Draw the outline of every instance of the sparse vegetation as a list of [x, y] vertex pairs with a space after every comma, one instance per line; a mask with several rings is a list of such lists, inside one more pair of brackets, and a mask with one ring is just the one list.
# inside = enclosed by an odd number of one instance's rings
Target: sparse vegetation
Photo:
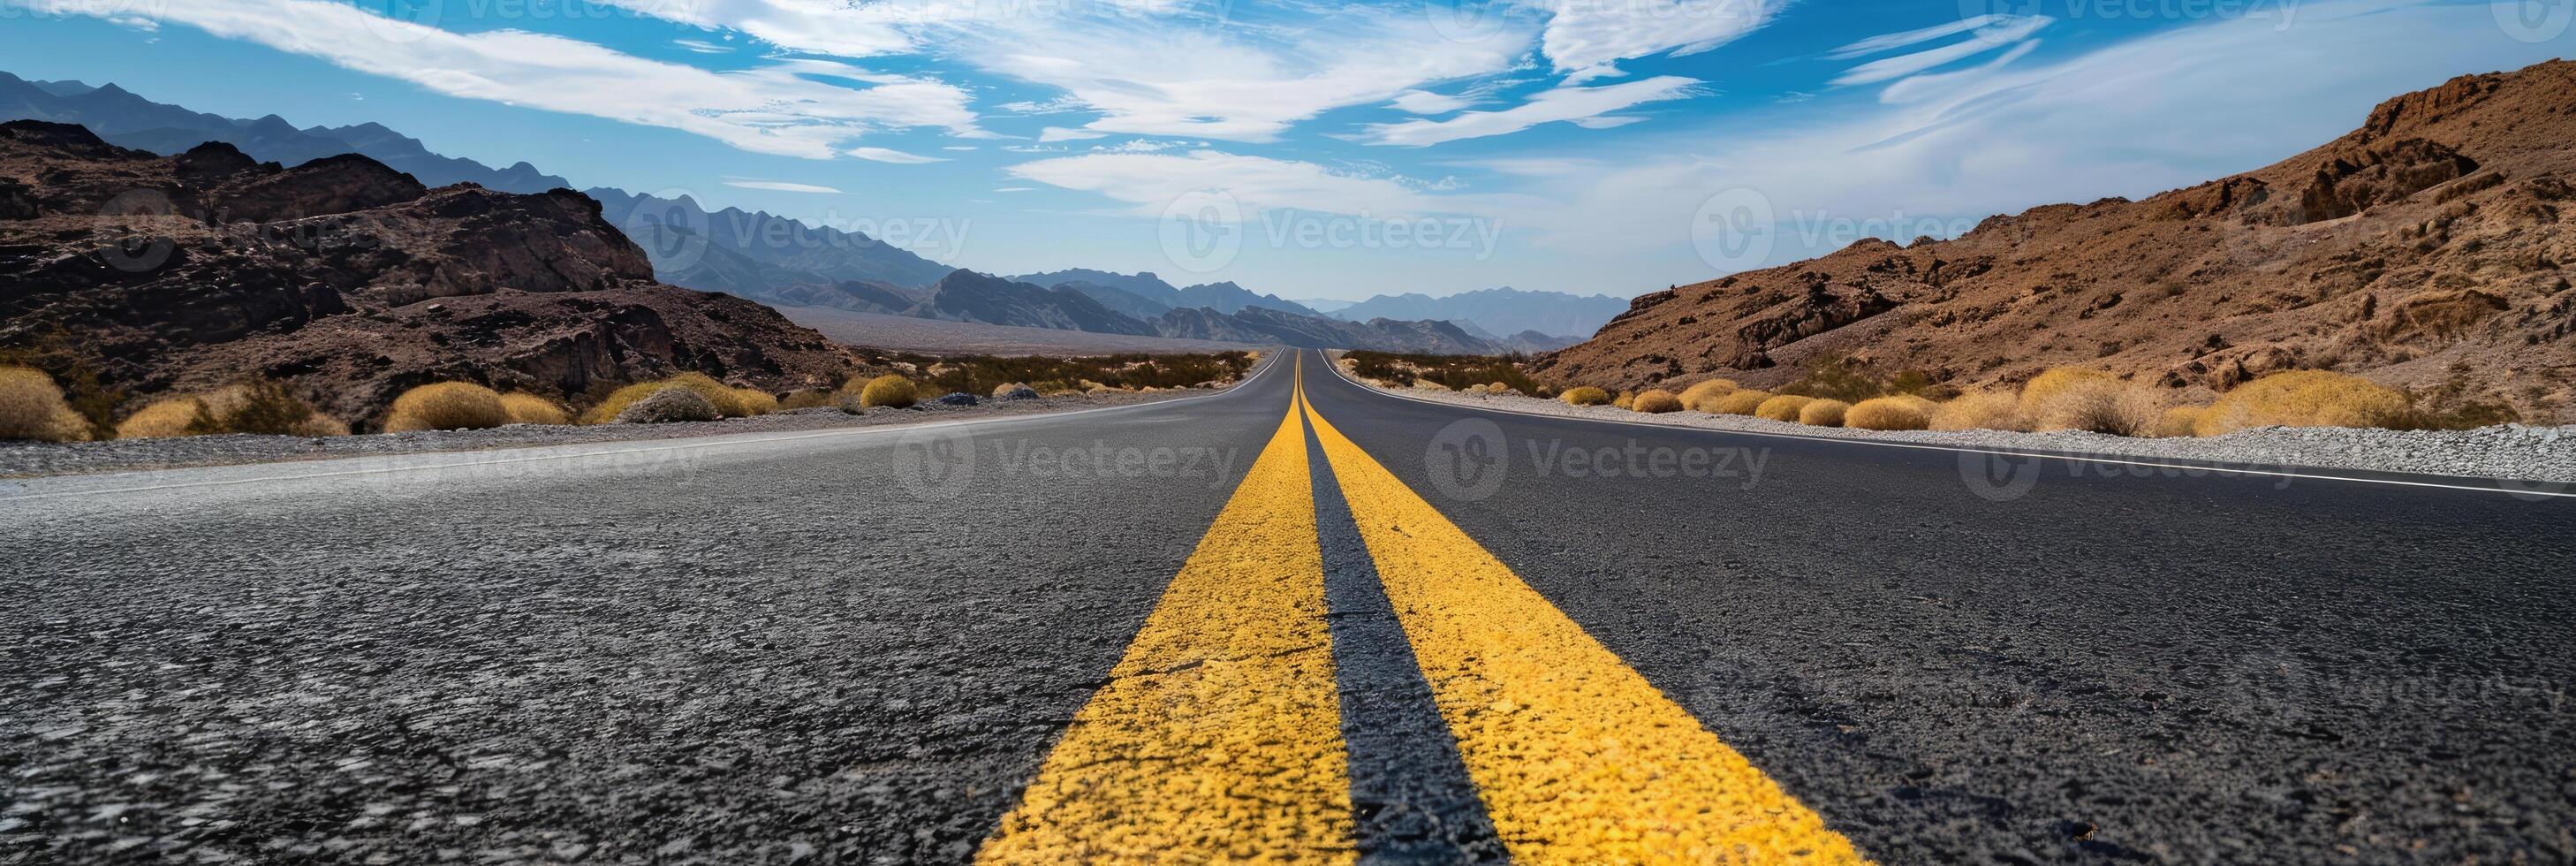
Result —
[[777, 397], [765, 391], [753, 388], [734, 388], [733, 392], [744, 410], [745, 416], [757, 416], [769, 414], [778, 411], [780, 402]]
[[2316, 370], [2277, 372], [2238, 386], [2220, 397], [2195, 423], [2196, 434], [2209, 437], [2240, 429], [2264, 426], [2335, 427], [2393, 427], [2408, 422], [2412, 407], [2405, 394], [2352, 375]]
[[567, 425], [572, 422], [571, 413], [564, 407], [555, 401], [530, 393], [513, 391], [500, 396], [508, 424]]
[[914, 382], [900, 375], [888, 374], [867, 381], [858, 390], [858, 403], [863, 408], [909, 408], [918, 401], [918, 389]]
[[1685, 408], [1696, 412], [1715, 413], [1712, 405], [1716, 400], [1738, 389], [1738, 383], [1731, 379], [1715, 378], [1696, 383], [1684, 389], [1679, 396]]
[[317, 437], [341, 436], [350, 433], [347, 423], [323, 414], [289, 392], [283, 384], [266, 380], [248, 380], [199, 395], [185, 395], [161, 399], [137, 411], [115, 426], [115, 437], [121, 439], [170, 438], [231, 433]]
[[1681, 411], [1683, 405], [1677, 396], [1668, 391], [1657, 389], [1651, 389], [1638, 394], [1632, 401], [1631, 409], [1641, 413], [1657, 414]]
[[1840, 427], [1844, 425], [1847, 412], [1852, 407], [1843, 401], [1831, 399], [1816, 399], [1802, 407], [1797, 419], [1799, 423], [1810, 426], [1827, 427]]
[[1611, 405], [1617, 408], [1633, 411], [1634, 403], [1634, 396], [1633, 392], [1623, 390], [1612, 399]]
[[2161, 414], [2157, 423], [2146, 435], [2158, 438], [2187, 438], [2197, 436], [2196, 429], [2199, 420], [2209, 407], [2203, 406], [2177, 406], [2165, 409]]
[[1518, 365], [1524, 359], [1517, 355], [1495, 356], [1475, 356], [1393, 353], [1354, 349], [1343, 356], [1351, 363], [1351, 371], [1355, 376], [1409, 386], [1422, 379], [1435, 382], [1448, 389], [1461, 390], [1474, 386], [1500, 382], [1521, 393], [1542, 394], [1542, 385], [1521, 371]]
[[2122, 436], [2140, 436], [2151, 432], [2161, 419], [2164, 403], [2163, 396], [2149, 387], [2105, 376], [2100, 378], [2084, 377], [2063, 383], [2045, 397], [2035, 402], [2025, 393], [2022, 402], [2038, 431], [2075, 430]]
[[465, 382], [441, 382], [416, 387], [399, 396], [393, 403], [384, 426], [385, 432], [482, 429], [500, 426], [508, 422], [508, 413], [499, 394], [483, 386]]
[[1920, 430], [1928, 429], [1932, 410], [1935, 405], [1928, 399], [1907, 395], [1875, 398], [1856, 403], [1845, 414], [1845, 425], [1850, 428], [1887, 431]]
[[874, 362], [915, 380], [919, 394], [994, 394], [1006, 385], [1025, 384], [1042, 394], [1084, 393], [1096, 385], [1102, 390], [1137, 390], [1148, 387], [1179, 389], [1212, 382], [1223, 383], [1238, 380], [1258, 361], [1254, 353], [1233, 351], [1202, 354], [1149, 354], [1139, 353], [1066, 357], [934, 356], [906, 354], [877, 358]]
[[1757, 405], [1753, 415], [1765, 419], [1786, 422], [1796, 422], [1805, 406], [1817, 398], [1784, 394], [1774, 396]]
[[1581, 386], [1568, 389], [1561, 394], [1561, 399], [1569, 405], [1582, 406], [1604, 405], [1612, 402], [1612, 396], [1604, 389], [1588, 386]]
[[13, 366], [0, 369], [0, 440], [28, 440], [48, 442], [86, 441], [91, 438], [91, 426], [86, 418], [72, 408], [63, 391], [48, 374], [34, 368]]
[[1811, 363], [1806, 374], [1778, 389], [1776, 393], [1855, 402], [1882, 396], [1907, 395], [1937, 397], [1948, 393], [1943, 387], [1935, 384], [1930, 376], [1920, 371], [1905, 370], [1882, 374], [1867, 363], [1837, 356], [1817, 359]]
[[1939, 431], [1957, 431], [1977, 429], [2023, 432], [2030, 431], [2031, 425], [2021, 408], [2021, 400], [2018, 395], [1998, 392], [1972, 392], [1940, 404], [1932, 411], [1928, 429]]
[[2046, 370], [2026, 382], [2020, 392], [2019, 401], [2022, 414], [2026, 419], [2036, 419], [2041, 413], [2041, 407], [2063, 390], [2088, 382], [2117, 381], [2111, 374], [2096, 370], [2074, 367], [2059, 367]]
[[115, 433], [117, 439], [142, 439], [173, 438], [195, 435], [192, 431], [206, 407], [197, 397], [183, 396], [156, 401], [137, 411], [118, 424]]
[[1742, 415], [1751, 415], [1765, 402], [1777, 395], [1758, 389], [1738, 389], [1714, 400], [1705, 411], [1715, 414]]
[[617, 423], [646, 424], [717, 421], [724, 417], [717, 406], [701, 391], [680, 385], [664, 384], [650, 394], [623, 407], [612, 419]]

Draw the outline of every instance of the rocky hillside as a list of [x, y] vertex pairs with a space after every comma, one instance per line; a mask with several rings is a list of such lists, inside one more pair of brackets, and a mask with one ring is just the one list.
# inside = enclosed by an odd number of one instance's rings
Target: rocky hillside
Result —
[[341, 155], [288, 168], [252, 160], [230, 145], [211, 142], [170, 158], [108, 144], [80, 126], [20, 120], [0, 125], [0, 352], [36, 358], [131, 404], [168, 391], [210, 389], [249, 375], [280, 380], [325, 411], [364, 426], [402, 389], [450, 377], [562, 395], [688, 369], [775, 390], [824, 382], [848, 363], [837, 346], [754, 302], [657, 284], [643, 252], [606, 220], [597, 201], [567, 190], [524, 196], [462, 184], [433, 190], [365, 156]]
[[1795, 378], [1810, 362], [1845, 357], [1888, 371], [1916, 369], [1965, 387], [2016, 383], [2053, 366], [2088, 366], [2183, 391], [2217, 392], [2273, 370], [2323, 367], [2415, 389], [2464, 388], [2471, 397], [2505, 401], [2530, 421], [2567, 420], [2576, 359], [2576, 297], [2567, 267], [2576, 261], [2576, 64], [2559, 60], [2515, 72], [2466, 76], [2385, 102], [2343, 138], [2263, 169], [2148, 198], [2046, 206], [1988, 219], [1959, 239], [1898, 245], [1869, 239], [1824, 257], [1645, 295], [1588, 342], [1539, 359], [1535, 372], [1556, 380], [1621, 387], [1724, 376], [1767, 387]]

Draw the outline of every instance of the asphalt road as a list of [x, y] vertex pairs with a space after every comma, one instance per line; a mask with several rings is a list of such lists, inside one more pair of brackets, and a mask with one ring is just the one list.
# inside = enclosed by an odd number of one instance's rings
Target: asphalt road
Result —
[[0, 862], [1037, 862], [1295, 857], [1332, 862], [1870, 860], [1886, 863], [2567, 862], [2576, 858], [2576, 724], [2564, 697], [2576, 674], [2576, 501], [2344, 480], [2166, 471], [1531, 417], [1404, 400], [1340, 380], [1314, 355], [1207, 398], [965, 425], [44, 479], [0, 492]]

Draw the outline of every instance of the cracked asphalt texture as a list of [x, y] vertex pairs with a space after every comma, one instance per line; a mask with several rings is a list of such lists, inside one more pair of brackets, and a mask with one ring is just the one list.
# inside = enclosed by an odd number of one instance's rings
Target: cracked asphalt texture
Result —
[[[1275, 369], [1230, 392], [1187, 401], [924, 430], [584, 452], [513, 464], [324, 475], [336, 462], [32, 480], [0, 496], [0, 862], [955, 862], [969, 858], [1120, 655], [1287, 409], [1289, 377]], [[2576, 673], [2576, 502], [2336, 481], [2099, 472], [2041, 460], [2028, 490], [2001, 496], [1955, 454], [1678, 429], [1662, 431], [1394, 400], [1338, 379], [1310, 356], [1307, 395], [1320, 412], [1629, 664], [1880, 863], [2567, 862], [2576, 858], [2576, 725], [2564, 696]], [[1459, 797], [1452, 755], [1424, 755], [1421, 684], [1387, 658], [1402, 649], [1334, 490], [1317, 489], [1364, 851], [1384, 861], [1497, 857], [1485, 818]], [[1507, 482], [1488, 496], [1444, 491], [1431, 450], [1478, 417], [1502, 432]], [[1738, 477], [1604, 477], [1561, 462], [1565, 448], [1627, 450], [1723, 453]], [[1041, 452], [1098, 444], [1145, 456], [1125, 474], [1039, 472]], [[1194, 478], [1148, 468], [1153, 448], [1205, 449]], [[924, 469], [963, 444], [975, 455], [971, 477]]]

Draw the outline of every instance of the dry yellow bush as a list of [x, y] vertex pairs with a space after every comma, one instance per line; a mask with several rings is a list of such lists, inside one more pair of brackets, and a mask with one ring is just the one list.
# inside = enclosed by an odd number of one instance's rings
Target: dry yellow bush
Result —
[[500, 396], [508, 424], [552, 425], [557, 426], [571, 424], [571, 417], [569, 411], [554, 401], [535, 394], [513, 391]]
[[1719, 378], [1706, 380], [1689, 386], [1680, 393], [1679, 398], [1688, 410], [1703, 412], [1713, 412], [1713, 408], [1708, 408], [1709, 403], [1738, 389], [1739, 385], [1734, 380]]
[[2321, 427], [2381, 427], [2402, 419], [2412, 406], [2404, 394], [2353, 375], [2317, 370], [2277, 372], [2244, 384], [2222, 395], [2196, 422], [2195, 431], [2202, 436], [2213, 436], [2240, 429], [2263, 426]]
[[116, 426], [117, 439], [139, 439], [172, 438], [196, 435], [195, 429], [206, 410], [205, 405], [195, 396], [164, 399], [150, 404], [129, 416]]
[[316, 412], [293, 424], [288, 431], [289, 435], [311, 438], [324, 438], [350, 435], [352, 431], [348, 424], [333, 417]]
[[1800, 410], [1797, 421], [1803, 425], [1825, 427], [1840, 427], [1844, 425], [1847, 412], [1851, 408], [1849, 404], [1842, 401], [1829, 399], [1819, 399], [1805, 404]]
[[2150, 387], [2115, 379], [2103, 378], [2076, 381], [2054, 389], [2031, 408], [2036, 429], [2047, 431], [2076, 430], [2123, 436], [2139, 436], [2151, 431], [2160, 419], [2164, 405], [2164, 395]]
[[1620, 409], [1633, 409], [1634, 399], [1633, 392], [1622, 390], [1612, 400], [1610, 405]]
[[1895, 396], [1865, 400], [1846, 411], [1845, 425], [1852, 428], [1887, 431], [1928, 429], [1934, 404], [1922, 398], [1909, 396]]
[[1499, 396], [1519, 393], [1507, 383], [1497, 381], [1487, 384], [1486, 389], [1488, 393]]
[[1757, 389], [1739, 389], [1714, 399], [1701, 410], [1712, 414], [1751, 415], [1765, 402], [1777, 395]]
[[726, 418], [744, 417], [751, 414], [739, 390], [726, 385], [705, 374], [692, 371], [681, 373], [663, 380], [660, 385], [685, 387], [703, 396]]
[[1426, 379], [1416, 379], [1411, 385], [1412, 389], [1428, 391], [1445, 392], [1451, 390], [1439, 382]]
[[1938, 405], [1931, 413], [1929, 429], [1940, 431], [1957, 431], [1977, 429], [2022, 432], [2030, 430], [2030, 423], [2022, 411], [2020, 398], [2012, 394], [1996, 392], [1973, 392]]
[[415, 387], [396, 398], [385, 423], [385, 432], [482, 429], [500, 426], [508, 422], [508, 413], [499, 394], [483, 386], [465, 382], [441, 382]]
[[1755, 417], [1782, 422], [1797, 422], [1801, 412], [1807, 404], [1813, 402], [1814, 398], [1795, 395], [1776, 395], [1758, 404], [1753, 414]]
[[769, 414], [778, 411], [780, 404], [778, 398], [767, 392], [754, 388], [734, 388], [732, 390], [743, 409], [744, 416], [753, 417]]
[[1658, 414], [1681, 411], [1683, 407], [1678, 397], [1667, 391], [1656, 389], [1645, 391], [1635, 396], [1631, 404], [1632, 410], [1642, 413]]
[[1612, 396], [1602, 388], [1587, 386], [1579, 386], [1568, 389], [1561, 394], [1560, 398], [1569, 405], [1582, 406], [1602, 405], [1611, 402]]
[[2149, 435], [2158, 438], [2189, 438], [2197, 435], [2196, 428], [2199, 421], [2209, 408], [2204, 406], [2178, 406], [2165, 409]]
[[2020, 404], [2025, 418], [2033, 418], [2040, 414], [2039, 407], [2047, 400], [2059, 392], [2082, 383], [2104, 381], [2116, 381], [2110, 374], [2092, 369], [2071, 367], [2060, 367], [2046, 370], [2025, 383], [2020, 393]]
[[859, 404], [865, 408], [885, 407], [890, 408], [907, 408], [913, 406], [918, 400], [917, 386], [910, 380], [900, 375], [886, 374], [867, 381], [859, 390]]
[[579, 423], [589, 425], [613, 423], [616, 417], [631, 404], [646, 398], [666, 386], [660, 382], [642, 382], [623, 386], [610, 393], [607, 397], [580, 416]]
[[28, 440], [50, 442], [86, 441], [91, 438], [89, 422], [70, 406], [64, 394], [48, 374], [33, 367], [0, 367], [0, 440]]

